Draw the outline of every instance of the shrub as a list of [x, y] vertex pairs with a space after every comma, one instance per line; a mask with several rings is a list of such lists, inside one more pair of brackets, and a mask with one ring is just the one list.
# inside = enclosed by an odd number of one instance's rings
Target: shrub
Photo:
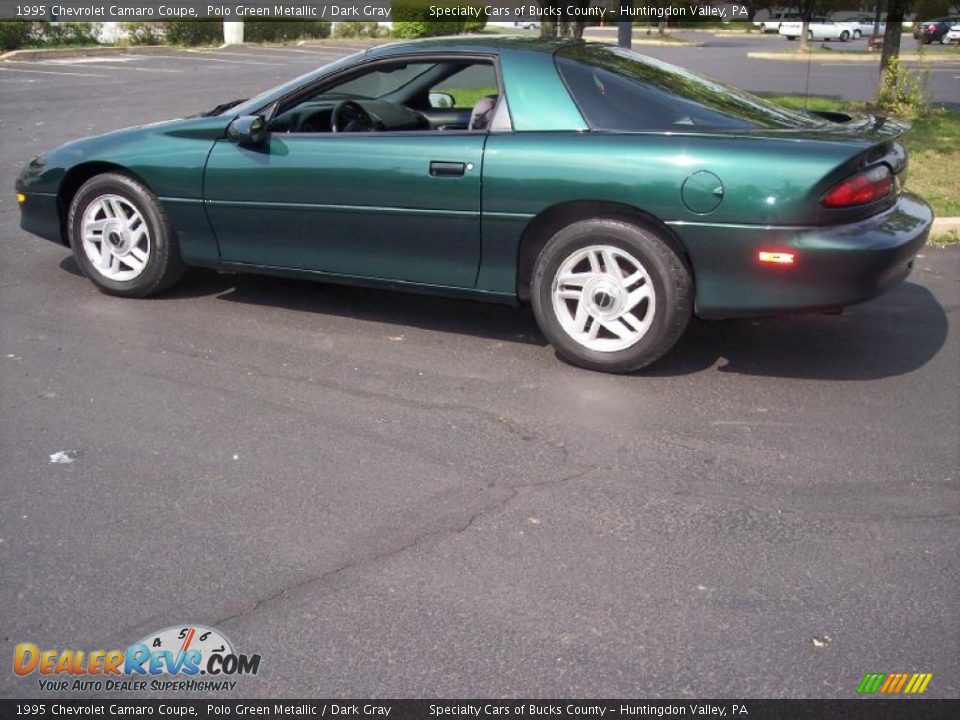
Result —
[[244, 21], [244, 40], [250, 42], [278, 42], [308, 38], [326, 38], [330, 36], [330, 23], [321, 21], [298, 21], [267, 20], [263, 21]]
[[339, 22], [334, 31], [335, 38], [349, 38], [368, 37], [375, 38], [385, 34], [384, 30], [380, 28], [379, 22]]
[[472, 20], [464, 22], [464, 32], [469, 33], [475, 33], [479, 32], [485, 28], [487, 24], [487, 20], [485, 18], [481, 20]]
[[899, 58], [890, 58], [889, 65], [882, 75], [876, 103], [878, 109], [902, 116], [917, 116], [925, 114], [928, 110], [928, 99], [927, 84], [931, 68], [925, 63], [917, 73], [912, 73], [903, 65]]
[[168, 43], [176, 45], [186, 45], [191, 46], [202, 45], [219, 44], [223, 42], [223, 31], [222, 20], [187, 20], [185, 21], [170, 21], [165, 24], [165, 38]]
[[157, 45], [163, 42], [164, 36], [161, 27], [154, 23], [136, 22], [121, 23], [121, 28], [126, 34], [128, 42], [133, 45]]
[[392, 36], [400, 38], [418, 38], [462, 33], [466, 23], [462, 21], [431, 21], [430, 16], [430, 5], [424, 2], [415, 0], [395, 0], [392, 5], [393, 29]]
[[18, 49], [36, 44], [35, 32], [39, 23], [34, 22], [16, 21], [4, 21], [0, 23], [0, 51], [5, 51]]
[[58, 46], [71, 45], [94, 45], [99, 43], [97, 32], [97, 27], [94, 23], [86, 22], [75, 22], [51, 24], [42, 21], [38, 26], [37, 33], [40, 43]]

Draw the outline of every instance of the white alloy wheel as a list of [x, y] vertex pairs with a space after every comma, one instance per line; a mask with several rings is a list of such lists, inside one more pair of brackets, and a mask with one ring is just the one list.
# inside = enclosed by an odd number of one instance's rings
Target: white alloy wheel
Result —
[[105, 278], [119, 282], [129, 281], [138, 277], [146, 267], [151, 251], [151, 240], [148, 225], [140, 211], [127, 199], [118, 195], [107, 194], [96, 197], [89, 203], [84, 211], [81, 224], [83, 250], [95, 270]]
[[587, 349], [600, 352], [616, 352], [629, 348], [641, 340], [650, 328], [656, 312], [656, 293], [649, 274], [640, 261], [623, 249], [610, 245], [592, 245], [577, 250], [565, 259], [552, 280], [551, 296], [554, 311], [561, 328], [576, 342]]

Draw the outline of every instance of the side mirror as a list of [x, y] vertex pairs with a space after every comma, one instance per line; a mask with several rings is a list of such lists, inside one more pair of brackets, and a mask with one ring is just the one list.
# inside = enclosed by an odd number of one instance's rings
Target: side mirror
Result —
[[430, 92], [428, 98], [431, 108], [437, 109], [454, 108], [455, 106], [455, 99], [451, 94], [440, 92]]
[[228, 138], [242, 145], [257, 145], [263, 142], [269, 134], [267, 124], [262, 117], [255, 115], [249, 116], [241, 116], [234, 119], [228, 127], [227, 134]]

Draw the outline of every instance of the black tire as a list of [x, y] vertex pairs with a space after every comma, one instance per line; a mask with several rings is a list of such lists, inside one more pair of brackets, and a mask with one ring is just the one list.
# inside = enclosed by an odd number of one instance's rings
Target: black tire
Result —
[[840, 38], [841, 42], [847, 42], [850, 38], [850, 33], [847, 31], [842, 31]]
[[[156, 196], [144, 185], [131, 177], [118, 173], [107, 173], [95, 176], [82, 185], [73, 198], [68, 213], [68, 225], [70, 244], [77, 263], [86, 277], [105, 293], [124, 297], [139, 298], [155, 295], [170, 287], [179, 280], [185, 269], [180, 254], [178, 241], [173, 226]], [[133, 205], [143, 218], [148, 228], [150, 246], [145, 265], [140, 274], [131, 280], [121, 281], [107, 277], [95, 266], [83, 248], [82, 237], [82, 225], [84, 213], [90, 205], [106, 194], [118, 196]]]
[[[631, 373], [651, 364], [671, 349], [686, 329], [693, 311], [694, 287], [691, 273], [683, 258], [652, 229], [625, 220], [609, 218], [584, 220], [563, 228], [547, 242], [535, 264], [531, 285], [531, 298], [534, 313], [542, 332], [560, 355], [573, 364], [593, 370], [614, 373]], [[650, 280], [656, 301], [653, 317], [645, 334], [629, 348], [613, 351], [600, 351], [584, 346], [563, 328], [553, 305], [553, 283], [560, 268], [575, 252], [594, 245], [610, 246], [626, 252], [641, 263]]]

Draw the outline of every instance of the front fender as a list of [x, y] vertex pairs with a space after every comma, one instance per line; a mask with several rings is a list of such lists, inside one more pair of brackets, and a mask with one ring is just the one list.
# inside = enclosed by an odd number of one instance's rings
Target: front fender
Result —
[[230, 117], [216, 116], [171, 121], [121, 130], [68, 143], [35, 158], [26, 164], [16, 181], [16, 190], [21, 196], [21, 228], [45, 238], [66, 243], [65, 221], [67, 209], [75, 191], [89, 178], [99, 173], [113, 170], [134, 176], [157, 196], [176, 228], [184, 261], [195, 264], [217, 264], [219, 253], [202, 205], [203, 174], [208, 155], [216, 140], [224, 136]]

